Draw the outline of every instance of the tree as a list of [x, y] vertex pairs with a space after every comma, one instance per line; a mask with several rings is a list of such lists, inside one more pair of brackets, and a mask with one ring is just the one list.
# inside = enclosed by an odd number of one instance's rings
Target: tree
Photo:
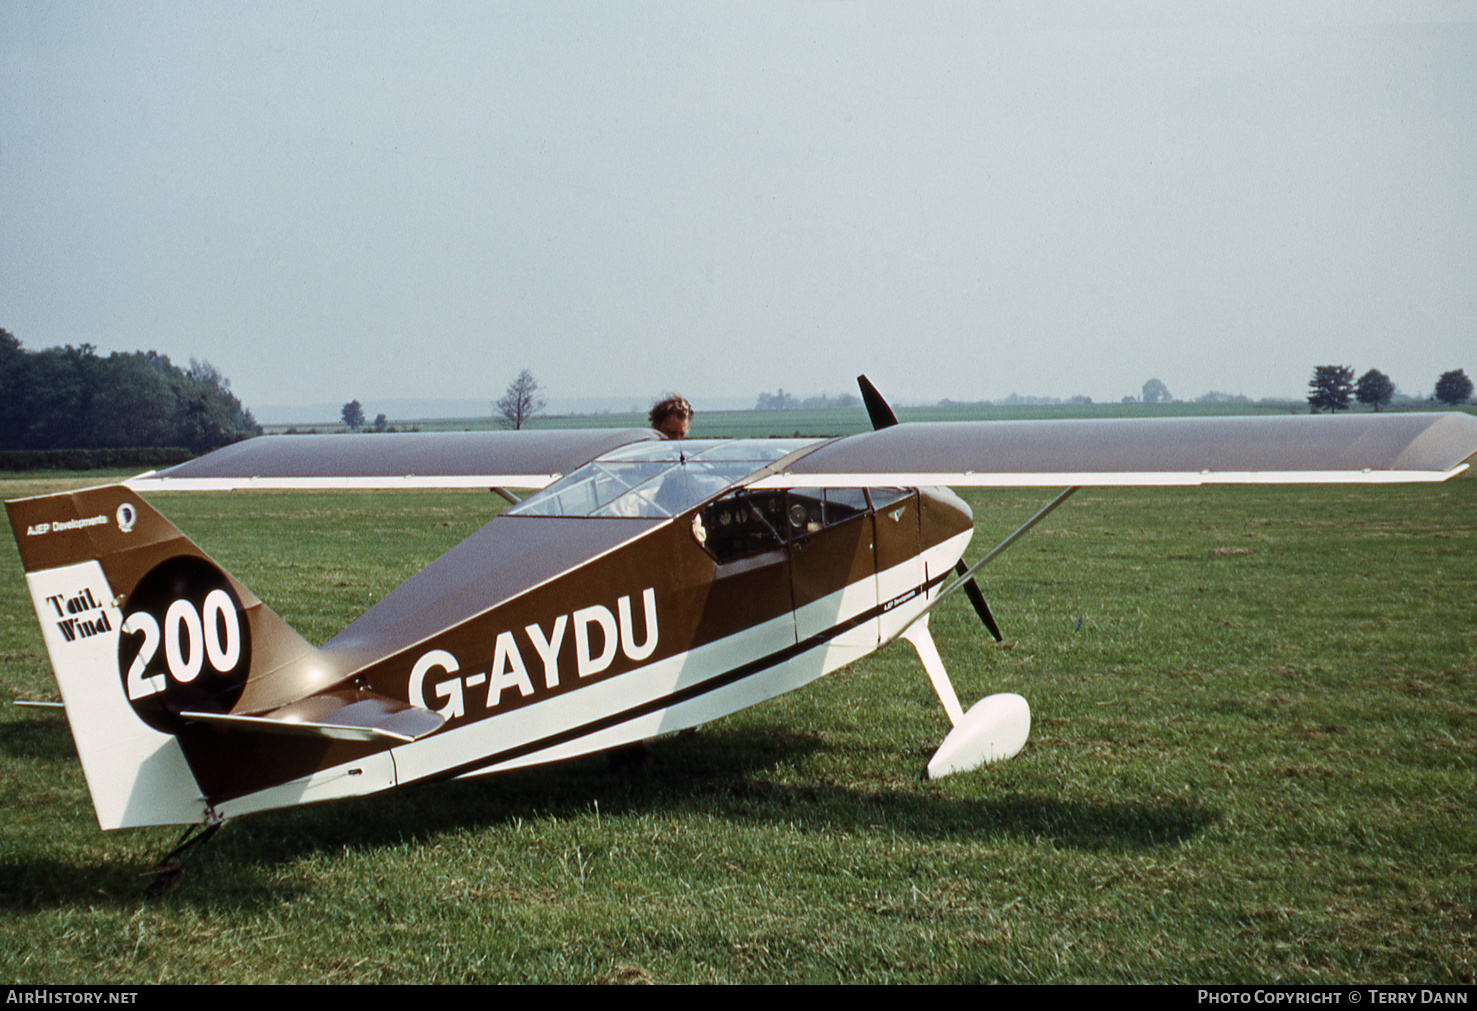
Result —
[[0, 447], [7, 448], [18, 446], [26, 427], [28, 369], [27, 354], [23, 351], [19, 340], [6, 330], [0, 328]]
[[1147, 403], [1170, 403], [1173, 399], [1165, 384], [1157, 378], [1151, 378], [1144, 385], [1142, 389], [1142, 402]]
[[157, 352], [116, 352], [101, 358], [90, 343], [27, 353], [14, 336], [0, 329], [0, 449], [30, 449], [153, 446], [176, 446], [202, 453], [260, 433], [260, 427], [229, 389], [229, 381], [211, 363], [192, 360], [188, 373]]
[[1436, 399], [1443, 403], [1454, 406], [1467, 402], [1472, 397], [1474, 386], [1472, 379], [1466, 376], [1463, 370], [1460, 369], [1443, 373], [1436, 384], [1435, 393]]
[[88, 446], [161, 446], [181, 442], [179, 431], [181, 421], [180, 400], [176, 391], [171, 389], [168, 375], [156, 367], [156, 362], [142, 354], [115, 353], [95, 363], [100, 381], [91, 401], [91, 420]]
[[171, 365], [164, 356], [153, 356], [154, 366], [174, 376], [180, 408], [179, 437], [186, 447], [197, 453], [204, 452], [262, 433], [253, 416], [230, 391], [230, 384], [221, 372], [207, 361], [191, 359], [190, 371], [183, 372]]
[[25, 391], [30, 401], [20, 448], [48, 449], [90, 446], [93, 395], [98, 386], [96, 378], [98, 360], [93, 345], [85, 343], [78, 347], [69, 345], [42, 350], [30, 356]]
[[365, 423], [365, 417], [360, 403], [357, 399], [344, 404], [341, 410], [341, 417], [344, 424], [352, 430], [357, 430], [363, 427]]
[[1352, 394], [1354, 377], [1352, 367], [1326, 365], [1317, 367], [1309, 385], [1310, 392], [1307, 399], [1310, 405], [1310, 414], [1325, 410], [1331, 412], [1348, 409]]
[[382, 412], [376, 416], [374, 423], [374, 431], [378, 433], [382, 433], [386, 431], [388, 427], [388, 422], [386, 414]]
[[545, 407], [545, 401], [537, 396], [539, 386], [530, 371], [524, 368], [508, 387], [503, 397], [496, 402], [494, 418], [502, 425], [516, 430], [522, 428]]
[[1355, 392], [1356, 399], [1362, 404], [1377, 411], [1392, 400], [1395, 388], [1393, 381], [1386, 375], [1376, 369], [1371, 369], [1358, 379]]

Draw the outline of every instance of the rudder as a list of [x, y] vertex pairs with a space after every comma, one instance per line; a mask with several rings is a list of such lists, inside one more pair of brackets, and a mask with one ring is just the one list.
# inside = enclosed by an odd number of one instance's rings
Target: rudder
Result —
[[9, 502], [7, 509], [30, 591], [101, 827], [199, 822], [210, 816], [210, 807], [175, 736], [183, 712], [227, 713], [268, 709], [302, 696], [304, 687], [295, 675], [317, 651], [127, 486], [118, 485]]

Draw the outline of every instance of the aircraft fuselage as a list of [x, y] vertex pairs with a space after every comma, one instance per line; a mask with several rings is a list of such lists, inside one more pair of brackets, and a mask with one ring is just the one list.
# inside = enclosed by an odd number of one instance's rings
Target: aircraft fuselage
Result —
[[[667, 520], [503, 515], [456, 551], [502, 542], [523, 549], [606, 527], [612, 548], [370, 664], [352, 678], [355, 687], [438, 712], [447, 724], [427, 738], [395, 746], [304, 741], [285, 748], [213, 733], [180, 734], [185, 753], [217, 811], [225, 816], [325, 795], [366, 792], [425, 779], [478, 775], [605, 750], [705, 723], [796, 688], [879, 648], [912, 620], [955, 565], [973, 532], [969, 507], [946, 489], [748, 492], [740, 489]], [[390, 629], [434, 627], [437, 618], [393, 602], [381, 619]], [[350, 653], [367, 633], [351, 627], [323, 648], [331, 659], [337, 642]], [[250, 762], [226, 761], [222, 750], [252, 749]]]

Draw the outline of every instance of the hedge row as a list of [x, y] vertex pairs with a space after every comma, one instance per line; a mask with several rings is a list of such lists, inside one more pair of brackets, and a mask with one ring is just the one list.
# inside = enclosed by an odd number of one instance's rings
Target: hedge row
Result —
[[110, 447], [112, 448], [11, 450], [0, 451], [0, 471], [123, 469], [131, 468], [141, 470], [171, 466], [191, 459], [193, 454], [183, 447]]

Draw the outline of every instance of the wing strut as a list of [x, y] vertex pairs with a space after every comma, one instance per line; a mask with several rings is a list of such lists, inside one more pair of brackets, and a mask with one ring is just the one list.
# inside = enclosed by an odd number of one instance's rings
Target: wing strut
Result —
[[[973, 574], [998, 556], [1078, 490], [1081, 486], [1073, 486], [1066, 489], [972, 566], [962, 569], [955, 569], [959, 576], [935, 596], [914, 620], [916, 621], [924, 617], [943, 600], [972, 581]], [[903, 634], [906, 638], [906, 629]]]

